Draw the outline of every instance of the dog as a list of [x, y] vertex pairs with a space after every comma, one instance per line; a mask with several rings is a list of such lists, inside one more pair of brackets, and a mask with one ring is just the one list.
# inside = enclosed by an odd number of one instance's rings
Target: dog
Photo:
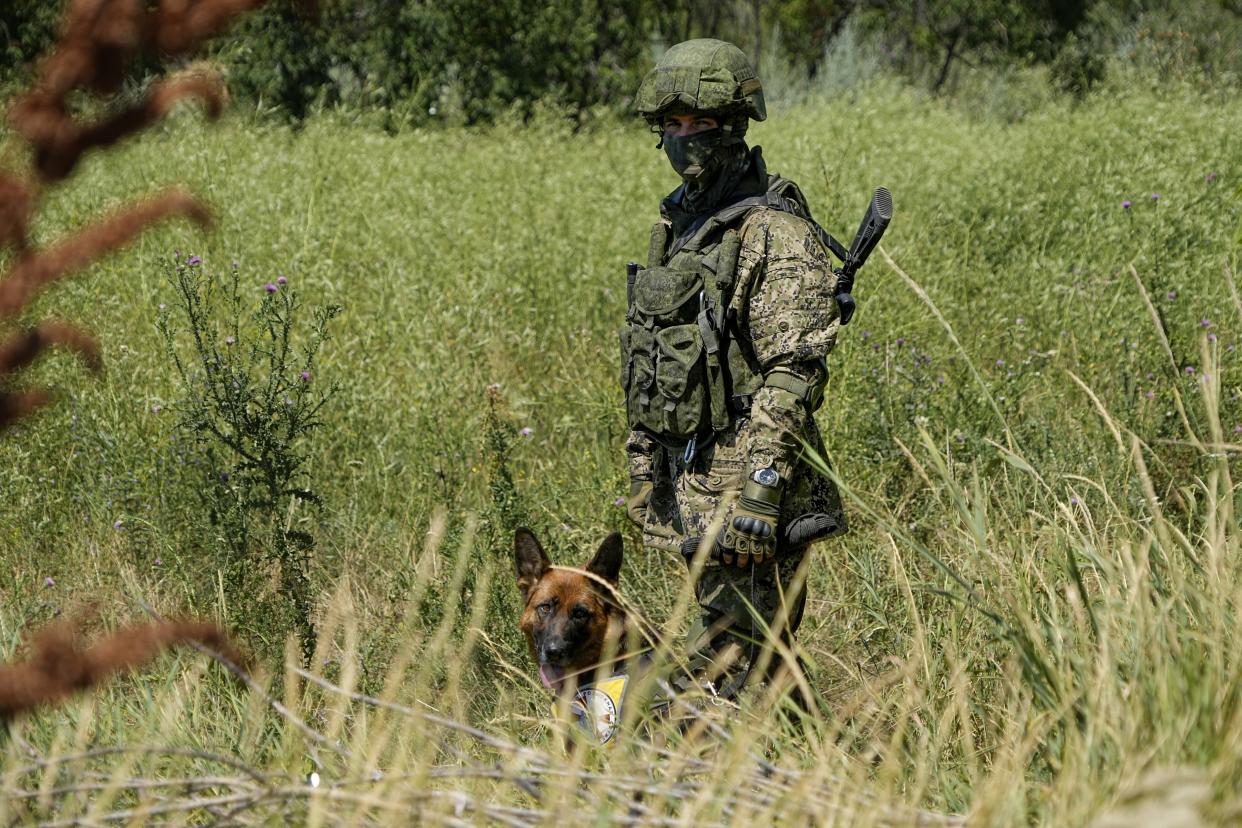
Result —
[[583, 570], [553, 566], [535, 534], [525, 527], [515, 531], [514, 551], [515, 573], [524, 608], [518, 621], [544, 687], [559, 694], [589, 681], [606, 657], [619, 664], [625, 661], [631, 632], [631, 619], [617, 600], [616, 589], [623, 560], [623, 542], [620, 534], [614, 532], [605, 538]]

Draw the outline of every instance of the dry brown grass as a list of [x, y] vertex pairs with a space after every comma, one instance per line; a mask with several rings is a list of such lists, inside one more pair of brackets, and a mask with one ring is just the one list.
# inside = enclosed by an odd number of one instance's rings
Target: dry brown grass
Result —
[[129, 627], [103, 637], [90, 646], [85, 646], [75, 625], [67, 621], [45, 627], [34, 635], [32, 655], [25, 661], [0, 667], [0, 722], [44, 704], [54, 702], [98, 684], [117, 672], [130, 670], [152, 659], [165, 649], [189, 642], [198, 642], [236, 665], [241, 659], [226, 635], [213, 624], [198, 622], [153, 622]]
[[[153, 7], [145, 0], [70, 0], [64, 13], [58, 42], [40, 64], [34, 84], [14, 99], [8, 112], [8, 124], [28, 148], [28, 167], [0, 169], [0, 251], [8, 250], [7, 267], [0, 274], [0, 322], [20, 316], [45, 286], [81, 270], [101, 256], [126, 245], [154, 223], [179, 215], [206, 227], [212, 221], [209, 209], [191, 194], [175, 189], [143, 200], [100, 219], [41, 249], [31, 242], [31, 231], [43, 191], [70, 176], [86, 153], [111, 146], [164, 118], [176, 104], [190, 97], [202, 101], [210, 118], [218, 117], [227, 98], [221, 81], [200, 71], [173, 76], [153, 85], [138, 102], [122, 107], [109, 106], [135, 68], [150, 58], [167, 59], [187, 55], [265, 0], [164, 0]], [[84, 647], [75, 626], [65, 623], [49, 626], [34, 635], [32, 656], [24, 662], [0, 667], [0, 721], [97, 684], [113, 674], [134, 668], [177, 643], [197, 642], [236, 662], [235, 650], [223, 632], [212, 624], [196, 622], [155, 622], [128, 627]], [[104, 363], [96, 339], [71, 323], [45, 320], [8, 334], [0, 343], [0, 431], [48, 404], [55, 397], [49, 390], [8, 388], [14, 377], [52, 347], [61, 347], [77, 353], [92, 372], [101, 372]], [[98, 111], [111, 112], [92, 120], [75, 113], [85, 98]]]
[[[66, 7], [57, 44], [39, 65], [35, 83], [15, 98], [8, 111], [8, 124], [28, 147], [29, 167], [0, 169], [0, 250], [11, 250], [7, 268], [0, 276], [0, 320], [12, 319], [23, 311], [43, 287], [80, 270], [99, 257], [126, 244], [156, 222], [179, 215], [206, 227], [211, 222], [210, 210], [193, 196], [178, 189], [151, 197], [100, 220], [41, 250], [32, 244], [30, 233], [44, 189], [69, 177], [88, 151], [109, 147], [161, 120], [183, 99], [200, 99], [209, 117], [219, 116], [227, 97], [220, 79], [198, 70], [157, 81], [137, 102], [117, 108], [114, 99], [136, 68], [151, 58], [162, 60], [190, 55], [206, 40], [222, 32], [241, 15], [264, 4], [267, 0], [164, 0], [152, 8], [146, 0], [71, 0]], [[11, 335], [0, 344], [0, 352], [13, 358], [0, 362], [0, 380], [7, 379], [52, 346], [67, 346], [81, 355], [90, 369], [98, 371], [103, 361], [93, 338], [69, 324], [46, 322]], [[46, 390], [0, 390], [0, 430], [47, 404], [54, 396]], [[85, 99], [96, 105], [87, 108], [109, 113], [93, 119], [76, 113]]]

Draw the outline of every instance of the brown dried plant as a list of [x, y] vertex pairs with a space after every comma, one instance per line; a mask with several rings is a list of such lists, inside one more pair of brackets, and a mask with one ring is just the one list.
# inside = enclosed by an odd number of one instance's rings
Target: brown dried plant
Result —
[[0, 667], [0, 723], [45, 703], [54, 702], [98, 684], [115, 673], [132, 669], [152, 659], [164, 649], [194, 641], [234, 664], [241, 664], [239, 656], [224, 633], [212, 624], [196, 622], [164, 622], [160, 621], [135, 626], [104, 636], [89, 647], [85, 647], [74, 624], [62, 622], [44, 628], [34, 636], [33, 653], [26, 661]]
[[[264, 0], [69, 0], [61, 24], [59, 40], [39, 65], [33, 85], [14, 99], [7, 114], [10, 128], [29, 148], [30, 170], [0, 169], [0, 253], [10, 251], [7, 269], [0, 273], [0, 322], [19, 315], [44, 286], [84, 268], [91, 261], [128, 243], [153, 223], [179, 215], [204, 226], [210, 225], [210, 211], [192, 195], [174, 190], [147, 199], [87, 227], [43, 250], [31, 243], [31, 226], [43, 189], [70, 176], [87, 152], [111, 146], [162, 119], [177, 103], [190, 98], [202, 101], [209, 117], [218, 117], [227, 97], [219, 79], [200, 71], [172, 76], [151, 85], [139, 101], [91, 120], [74, 113], [80, 98], [94, 96], [98, 109], [104, 111], [136, 69], [151, 59], [165, 60], [189, 55], [245, 13], [265, 4]], [[95, 371], [103, 364], [94, 338], [64, 323], [44, 323], [0, 341], [0, 352], [20, 356], [0, 364], [0, 382], [6, 380], [52, 345], [69, 346]], [[14, 390], [0, 388], [0, 431], [53, 399], [48, 391]]]
[[[178, 102], [192, 97], [203, 102], [209, 118], [219, 116], [227, 96], [218, 78], [198, 72], [175, 75], [153, 84], [140, 100], [92, 121], [74, 114], [74, 103], [94, 95], [97, 111], [105, 111], [135, 69], [153, 58], [163, 60], [188, 55], [244, 13], [265, 4], [264, 0], [68, 0], [58, 41], [40, 64], [32, 87], [15, 98], [8, 112], [8, 124], [29, 149], [30, 169], [0, 169], [0, 257], [7, 251], [7, 268], [0, 271], [0, 323], [19, 316], [44, 287], [87, 266], [91, 261], [126, 244], [156, 222], [179, 215], [206, 227], [212, 221], [208, 208], [190, 194], [176, 189], [155, 195], [101, 219], [42, 249], [31, 242], [31, 227], [44, 189], [69, 177], [87, 152], [111, 146], [164, 118]], [[72, 625], [54, 624], [34, 635], [34, 655], [26, 662], [0, 667], [0, 723], [38, 705], [95, 685], [110, 675], [148, 661], [167, 646], [195, 641], [236, 662], [234, 651], [226, 636], [212, 624], [156, 622], [124, 629], [84, 649]], [[47, 390], [11, 389], [12, 378], [52, 346], [76, 352], [91, 371], [100, 372], [103, 363], [97, 342], [89, 334], [66, 322], [43, 321], [0, 338], [0, 431], [47, 404], [54, 396]]]

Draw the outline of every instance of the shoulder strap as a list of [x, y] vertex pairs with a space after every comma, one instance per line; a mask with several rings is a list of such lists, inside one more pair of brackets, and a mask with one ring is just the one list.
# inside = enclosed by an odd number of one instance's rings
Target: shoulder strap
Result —
[[692, 250], [703, 247], [715, 234], [738, 224], [754, 209], [764, 207], [790, 213], [806, 220], [810, 225], [819, 239], [831, 253], [844, 263], [847, 253], [843, 245], [819, 225], [814, 219], [804, 195], [795, 182], [777, 175], [770, 175], [766, 193], [740, 199], [726, 204], [713, 213], [702, 215], [688, 226], [669, 246], [666, 255], [670, 258], [682, 249], [688, 248]]

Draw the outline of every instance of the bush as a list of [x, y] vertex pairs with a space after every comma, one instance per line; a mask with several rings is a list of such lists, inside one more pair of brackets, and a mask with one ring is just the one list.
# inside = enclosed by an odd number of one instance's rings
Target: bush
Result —
[[[295, 321], [303, 307], [284, 276], [265, 286], [263, 298], [251, 309], [242, 295], [239, 270], [235, 265], [221, 281], [208, 276], [199, 257], [176, 257], [168, 266], [167, 279], [177, 298], [174, 310], [162, 305], [159, 327], [182, 384], [178, 427], [190, 440], [202, 462], [201, 495], [211, 523], [221, 535], [220, 570], [233, 596], [263, 595], [262, 583], [255, 580], [271, 567], [280, 587], [278, 595], [268, 600], [241, 603], [247, 626], [274, 614], [277, 630], [298, 629], [306, 657], [314, 647], [310, 558], [315, 541], [308, 532], [290, 527], [297, 502], [320, 505], [320, 497], [309, 487], [307, 437], [322, 424], [318, 416], [334, 391], [314, 376], [315, 359], [327, 336], [327, 324], [340, 311], [335, 305], [316, 310], [300, 354], [293, 342]], [[183, 359], [178, 346], [184, 337], [192, 344], [192, 357]], [[174, 316], [186, 326], [183, 334]]]

